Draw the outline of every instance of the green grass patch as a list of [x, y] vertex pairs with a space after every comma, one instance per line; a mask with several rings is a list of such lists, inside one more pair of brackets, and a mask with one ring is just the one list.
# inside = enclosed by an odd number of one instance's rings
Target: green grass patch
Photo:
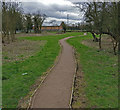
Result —
[[[118, 61], [117, 56], [114, 55], [110, 53], [103, 51], [98, 51], [98, 49], [97, 49], [83, 45], [81, 42], [82, 40], [91, 39], [92, 41], [92, 37], [91, 34], [88, 34], [87, 36], [71, 38], [72, 39], [68, 39], [68, 43], [70, 43], [76, 50], [79, 54], [80, 55], [79, 57], [80, 63], [82, 66], [82, 70], [84, 73], [84, 79], [86, 84], [85, 91], [86, 97], [88, 101], [88, 108], [96, 107], [99, 108], [117, 108], [118, 106]], [[76, 104], [79, 103], [80, 100], [78, 100], [77, 99]], [[79, 107], [80, 107], [80, 105], [76, 105]]]
[[[34, 40], [32, 41], [39, 40], [46, 40], [47, 42], [43, 48], [38, 52], [34, 55], [22, 61], [18, 61], [5, 64], [4, 63], [2, 67], [3, 79], [3, 90], [2, 88], [3, 94], [3, 107], [8, 108], [16, 108], [20, 99], [24, 97], [29, 93], [31, 85], [33, 85], [38, 77], [39, 77], [44, 73], [42, 72], [46, 72], [47, 69], [53, 65], [56, 58], [56, 56], [58, 56], [60, 50], [60, 46], [58, 42], [61, 39], [65, 37], [72, 36], [80, 35], [82, 33], [71, 32], [73, 33], [68, 33], [60, 35], [56, 35], [52, 36], [51, 35], [47, 36], [33, 37], [19, 37], [19, 39]], [[24, 75], [23, 75], [24, 73], [28, 73]]]

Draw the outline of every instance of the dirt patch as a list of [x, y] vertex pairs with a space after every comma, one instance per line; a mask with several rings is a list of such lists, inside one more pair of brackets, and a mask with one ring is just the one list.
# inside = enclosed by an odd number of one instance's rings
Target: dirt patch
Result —
[[76, 60], [77, 66], [77, 71], [75, 75], [74, 86], [73, 95], [72, 104], [72, 108], [85, 108], [87, 104], [87, 99], [86, 98], [84, 89], [86, 85], [84, 79], [84, 74], [82, 70], [81, 63], [80, 65], [79, 56], [81, 56], [77, 54], [79, 53], [75, 53]]
[[40, 51], [41, 47], [43, 47], [45, 45], [46, 41], [37, 41], [23, 40], [16, 40], [16, 42], [11, 42], [13, 43], [7, 44], [5, 47], [3, 44], [2, 49], [2, 60], [3, 64], [15, 61], [21, 61], [33, 55], [38, 51]]
[[[102, 35], [102, 40], [101, 44], [102, 46], [102, 50], [112, 53], [113, 53], [113, 46], [111, 37], [107, 35]], [[97, 42], [93, 42], [93, 40], [92, 39], [89, 39], [82, 41], [82, 45], [83, 43], [84, 45], [98, 49], [99, 49], [99, 43]]]
[[36, 34], [38, 33], [34, 34], [36, 33], [19, 33], [14, 36], [17, 37], [26, 37], [39, 36], [45, 36], [52, 35], [56, 35], [57, 32], [45, 32], [47, 31], [43, 32], [40, 34], [41, 33]]

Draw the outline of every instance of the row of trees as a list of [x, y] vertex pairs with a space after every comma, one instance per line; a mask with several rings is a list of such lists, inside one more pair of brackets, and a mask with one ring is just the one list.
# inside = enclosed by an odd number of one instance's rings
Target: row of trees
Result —
[[16, 31], [20, 30], [19, 31], [27, 32], [25, 33], [31, 32], [31, 31], [34, 27], [34, 32], [37, 33], [41, 33], [41, 27], [43, 23], [46, 18], [46, 15], [44, 14], [42, 15], [38, 10], [36, 13], [32, 14], [25, 14], [24, 15], [23, 10], [21, 6], [21, 3], [19, 2], [2, 2], [2, 41], [4, 44], [7, 40], [7, 43], [9, 43], [15, 40], [15, 37]]
[[[26, 33], [31, 32], [32, 29], [34, 28], [35, 33], [41, 33], [41, 28], [43, 23], [46, 18], [46, 15], [45, 14], [41, 15], [41, 14], [38, 10], [36, 13], [32, 14], [28, 13], [30, 14], [26, 14], [24, 17], [26, 19], [24, 20], [26, 24], [24, 25], [26, 26], [25, 29]], [[34, 27], [33, 28], [33, 26], [34, 26]]]
[[21, 17], [20, 12], [20, 7], [19, 9], [20, 4], [17, 2], [12, 3], [10, 2], [2, 2], [2, 41], [4, 44], [5, 40], [6, 37], [9, 44], [10, 40], [13, 41], [15, 40], [15, 35], [14, 35], [16, 28], [18, 28], [19, 25], [17, 25], [17, 20], [19, 22], [20, 19], [19, 18]]
[[[112, 38], [113, 44], [114, 54], [116, 54], [116, 49], [120, 40], [120, 33], [118, 27], [119, 29], [119, 23], [118, 23], [120, 19], [120, 14], [119, 16], [120, 9], [119, 11], [120, 3], [120, 2], [85, 2], [87, 3], [82, 3], [81, 6], [80, 10], [84, 12], [85, 16], [84, 17], [84, 22], [85, 20], [84, 24], [86, 25], [83, 25], [83, 29], [87, 31], [92, 33], [94, 40], [94, 41], [99, 42], [99, 47], [101, 50], [101, 40], [102, 34], [107, 34], [111, 36]], [[96, 37], [96, 35], [99, 35], [99, 38]]]

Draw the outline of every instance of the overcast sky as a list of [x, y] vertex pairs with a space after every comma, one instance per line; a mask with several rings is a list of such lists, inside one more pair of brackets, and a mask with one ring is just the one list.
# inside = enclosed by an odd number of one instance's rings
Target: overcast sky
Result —
[[22, 2], [22, 6], [24, 10], [25, 13], [34, 13], [39, 10], [42, 14], [46, 14], [47, 16], [46, 21], [45, 19], [44, 25], [53, 25], [48, 23], [49, 22], [52, 20], [53, 20], [57, 21], [53, 23], [59, 25], [63, 20], [66, 24], [67, 22], [67, 14], [69, 19], [69, 24], [71, 24], [72, 22], [72, 24], [76, 23], [81, 22], [81, 21], [83, 17], [83, 16], [82, 12], [78, 11], [80, 10], [76, 8], [74, 2], [76, 1], [74, 0], [36, 0], [36, 2], [32, 2], [32, 0], [30, 1], [31, 0], [27, 1], [29, 0], [24, 0], [24, 2]]

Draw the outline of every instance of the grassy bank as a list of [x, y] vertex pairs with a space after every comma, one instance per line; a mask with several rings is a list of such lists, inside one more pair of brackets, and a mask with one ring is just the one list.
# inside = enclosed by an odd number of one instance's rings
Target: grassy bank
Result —
[[29, 92], [31, 88], [30, 88], [35, 82], [38, 77], [42, 76], [43, 73], [47, 71], [47, 69], [53, 65], [55, 60], [58, 55], [60, 48], [60, 46], [58, 42], [61, 39], [65, 37], [78, 35], [81, 33], [68, 33], [59, 35], [54, 35], [35, 37], [36, 36], [30, 37], [19, 37], [19, 39], [24, 39], [34, 41], [46, 40], [46, 44], [40, 48], [40, 51], [38, 51], [32, 56], [26, 59], [21, 61], [17, 61], [5, 64], [3, 64], [3, 71], [2, 71], [4, 79], [3, 82], [3, 107], [8, 108], [16, 108], [18, 104], [18, 101], [22, 98], [26, 96]]
[[[90, 34], [87, 35], [87, 36], [71, 38], [72, 39], [68, 39], [68, 43], [69, 43], [76, 48], [76, 50], [79, 56], [78, 61], [79, 59], [82, 69], [81, 67], [84, 77], [85, 85], [84, 89], [86, 100], [86, 108], [114, 108], [118, 107], [118, 69], [117, 70], [118, 66], [117, 56], [113, 55], [113, 53], [111, 53], [104, 51], [98, 51], [98, 49], [91, 47], [86, 46], [81, 43], [83, 40], [90, 39], [92, 38]], [[79, 96], [76, 101], [73, 104], [73, 108], [78, 107], [82, 107], [80, 98], [79, 97], [81, 97], [81, 89], [77, 88], [77, 93]]]

